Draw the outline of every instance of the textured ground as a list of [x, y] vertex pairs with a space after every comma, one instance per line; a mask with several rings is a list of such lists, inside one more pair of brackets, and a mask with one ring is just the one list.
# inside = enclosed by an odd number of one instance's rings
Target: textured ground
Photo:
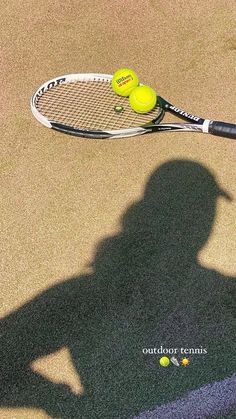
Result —
[[[132, 0], [68, 1], [3, 1], [0, 13], [1, 59], [1, 113], [1, 164], [0, 168], [1, 184], [1, 316], [5, 317], [36, 297], [39, 293], [64, 282], [68, 278], [88, 271], [88, 264], [93, 260], [98, 244], [104, 237], [117, 233], [121, 229], [120, 221], [131, 205], [138, 200], [142, 199], [149, 176], [163, 164], [176, 160], [196, 162], [203, 166], [231, 196], [232, 201], [220, 198], [217, 203], [214, 221], [206, 216], [210, 233], [208, 241], [201, 247], [198, 260], [207, 272], [213, 269], [218, 272], [216, 276], [233, 282], [236, 274], [235, 254], [236, 204], [236, 155], [234, 141], [207, 135], [167, 133], [115, 141], [93, 141], [64, 136], [40, 126], [32, 116], [29, 105], [31, 94], [41, 83], [58, 75], [80, 72], [112, 73], [118, 68], [125, 66], [132, 68], [139, 74], [140, 78], [173, 103], [197, 115], [232, 122], [236, 121], [235, 91], [236, 87], [236, 9], [234, 0], [190, 0], [187, 5], [185, 1]], [[83, 390], [76, 368], [76, 362], [66, 344], [57, 347], [45, 358], [42, 352], [33, 367], [55, 383], [66, 383], [79, 393]], [[4, 419], [49, 418], [43, 409], [27, 408], [25, 401], [14, 407], [0, 406], [0, 417]], [[3, 345], [5, 352], [12, 341], [16, 349], [20, 343], [9, 335]], [[221, 371], [221, 380], [226, 379], [233, 371], [226, 368], [225, 374]], [[13, 336], [18, 329], [16, 316], [16, 323], [10, 321]], [[209, 382], [205, 376], [204, 384], [208, 385], [214, 379], [209, 376]], [[232, 379], [227, 386], [224, 382], [222, 389], [231, 388]], [[205, 232], [199, 220], [199, 231]], [[25, 351], [23, 346], [19, 349], [21, 354]], [[189, 389], [195, 390], [192, 381]], [[132, 216], [127, 222], [132, 224]], [[163, 217], [165, 225], [168, 218]]]

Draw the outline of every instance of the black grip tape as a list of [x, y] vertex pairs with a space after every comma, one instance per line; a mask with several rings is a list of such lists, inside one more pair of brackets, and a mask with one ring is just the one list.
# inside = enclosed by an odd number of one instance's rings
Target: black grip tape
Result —
[[223, 137], [231, 138], [232, 139], [236, 139], [236, 124], [232, 124], [218, 121], [212, 121], [209, 126], [209, 133], [211, 133], [211, 134]]

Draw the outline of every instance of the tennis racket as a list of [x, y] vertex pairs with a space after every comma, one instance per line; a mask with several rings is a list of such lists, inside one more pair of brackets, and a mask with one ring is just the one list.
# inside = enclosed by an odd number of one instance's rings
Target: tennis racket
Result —
[[[139, 114], [133, 111], [129, 104], [129, 99], [116, 95], [111, 86], [112, 75], [100, 74], [72, 74], [55, 78], [43, 84], [33, 95], [31, 101], [31, 107], [33, 114], [37, 120], [47, 127], [71, 135], [96, 139], [106, 139], [119, 138], [140, 135], [153, 132], [172, 131], [190, 131], [208, 133], [226, 138], [236, 139], [236, 125], [234, 124], [200, 118], [182, 110], [173, 105], [161, 97], [157, 95], [157, 103], [154, 109], [146, 114]], [[160, 123], [164, 116], [166, 110], [184, 120], [189, 123]]]

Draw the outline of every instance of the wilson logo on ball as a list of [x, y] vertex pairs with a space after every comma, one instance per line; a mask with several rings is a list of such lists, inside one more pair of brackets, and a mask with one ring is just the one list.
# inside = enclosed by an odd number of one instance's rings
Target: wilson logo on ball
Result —
[[133, 80], [133, 77], [130, 75], [129, 75], [125, 77], [121, 77], [120, 79], [116, 80], [116, 84], [117, 83], [119, 87], [124, 85], [128, 83]]

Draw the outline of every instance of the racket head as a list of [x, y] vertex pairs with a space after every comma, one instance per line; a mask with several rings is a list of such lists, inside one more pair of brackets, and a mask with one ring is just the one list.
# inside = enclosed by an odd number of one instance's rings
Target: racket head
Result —
[[157, 106], [151, 111], [146, 114], [138, 114], [130, 107], [128, 98], [119, 96], [114, 92], [111, 85], [112, 75], [92, 73], [85, 73], [83, 74], [73, 74], [61, 76], [48, 81], [38, 88], [31, 99], [31, 110], [36, 119], [48, 128], [52, 128], [65, 133], [77, 136], [92, 138], [115, 138], [139, 135], [148, 132], [148, 126], [159, 123], [162, 119], [164, 115], [164, 111], [157, 100]]

